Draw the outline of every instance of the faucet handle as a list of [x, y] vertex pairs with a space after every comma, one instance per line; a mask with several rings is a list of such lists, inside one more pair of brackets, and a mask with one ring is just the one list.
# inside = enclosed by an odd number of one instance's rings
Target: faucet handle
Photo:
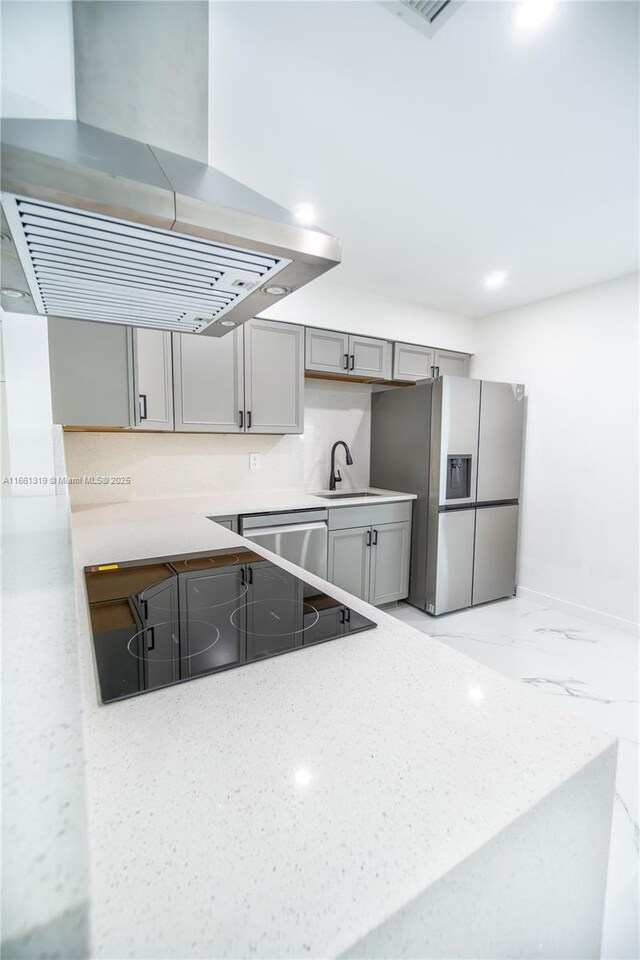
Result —
[[334, 480], [337, 484], [337, 482], [342, 482], [342, 478], [339, 470], [336, 470], [334, 476]]

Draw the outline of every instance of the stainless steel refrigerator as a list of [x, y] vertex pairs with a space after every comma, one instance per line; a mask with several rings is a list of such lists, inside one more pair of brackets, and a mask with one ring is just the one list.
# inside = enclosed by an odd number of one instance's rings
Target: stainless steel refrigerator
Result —
[[413, 522], [409, 602], [434, 616], [514, 594], [525, 397], [523, 385], [445, 376], [409, 387], [394, 388], [372, 394], [371, 455], [371, 484], [380, 487], [416, 493]]

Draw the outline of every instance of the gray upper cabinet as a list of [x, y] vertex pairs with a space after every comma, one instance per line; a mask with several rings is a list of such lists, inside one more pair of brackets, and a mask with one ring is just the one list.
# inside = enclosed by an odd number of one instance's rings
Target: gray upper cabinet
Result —
[[370, 584], [369, 602], [376, 606], [402, 599], [408, 595], [411, 524], [407, 521], [392, 523], [373, 527], [372, 534]]
[[53, 317], [48, 322], [49, 354], [53, 421], [59, 424], [79, 426], [101, 426], [130, 427], [133, 422], [133, 403], [130, 331], [126, 326]]
[[469, 373], [469, 355], [453, 351], [447, 351], [437, 349], [434, 356], [435, 376], [450, 375], [454, 376], [467, 377]]
[[160, 330], [136, 328], [132, 330], [134, 413], [135, 428], [147, 430], [173, 430], [174, 421], [173, 414], [172, 355], [171, 333]]
[[392, 367], [392, 344], [386, 340], [314, 328], [306, 328], [305, 368], [309, 371], [344, 376], [377, 379], [390, 379]]
[[381, 339], [358, 336], [350, 336], [350, 371], [354, 376], [365, 377], [374, 377], [384, 379], [390, 379], [392, 370], [392, 346], [390, 342]]
[[396, 342], [393, 347], [393, 379], [412, 382], [427, 378], [432, 378], [434, 374], [434, 350], [430, 347], [406, 343]]
[[348, 334], [326, 330], [307, 328], [306, 332], [305, 361], [306, 370], [322, 372], [330, 374], [343, 374], [348, 372], [350, 356]]
[[245, 375], [245, 428], [247, 432], [282, 434], [291, 433], [302, 433], [304, 428], [304, 327], [267, 320], [253, 319], [244, 324]]
[[244, 412], [243, 329], [239, 328], [220, 338], [191, 334], [173, 334], [173, 362], [175, 425], [175, 431], [242, 433], [244, 426]]

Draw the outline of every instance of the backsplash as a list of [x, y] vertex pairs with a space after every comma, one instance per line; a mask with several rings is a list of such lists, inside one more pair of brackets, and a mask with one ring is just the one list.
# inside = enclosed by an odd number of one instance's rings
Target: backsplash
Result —
[[[305, 429], [302, 435], [264, 435], [109, 432], [65, 433], [66, 472], [69, 477], [130, 477], [130, 485], [74, 484], [69, 487], [71, 503], [80, 504], [206, 494], [212, 492], [298, 488], [323, 489], [328, 487], [331, 445], [338, 439], [346, 440], [351, 450], [354, 464], [344, 468], [344, 453], [339, 449], [338, 460], [346, 490], [369, 484], [371, 386], [366, 384], [333, 383], [316, 380], [305, 380]], [[258, 470], [249, 470], [249, 453], [260, 453], [261, 465]]]

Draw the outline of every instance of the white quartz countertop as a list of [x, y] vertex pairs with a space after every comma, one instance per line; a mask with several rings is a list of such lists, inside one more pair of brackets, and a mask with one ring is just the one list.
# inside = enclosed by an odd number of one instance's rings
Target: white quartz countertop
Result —
[[323, 501], [302, 492], [280, 492], [134, 502], [78, 509], [72, 517], [85, 729], [95, 951], [99, 957], [337, 957], [608, 748], [612, 739], [488, 669], [307, 573], [305, 579], [326, 589], [379, 624], [376, 629], [105, 706], [99, 704], [82, 570], [84, 565], [220, 548], [246, 541], [205, 518], [214, 515], [321, 506]]

